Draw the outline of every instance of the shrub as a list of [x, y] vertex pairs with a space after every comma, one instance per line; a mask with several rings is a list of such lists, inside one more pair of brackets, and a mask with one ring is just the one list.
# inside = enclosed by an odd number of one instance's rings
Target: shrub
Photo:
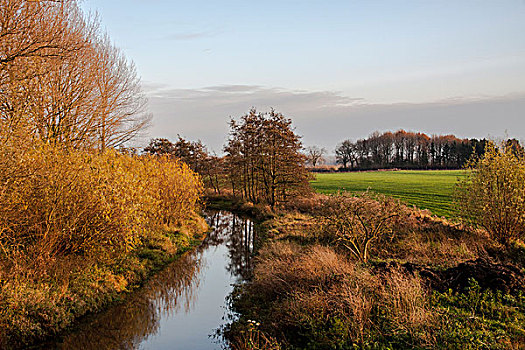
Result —
[[182, 162], [150, 156], [143, 157], [124, 155], [112, 150], [92, 152], [61, 148], [41, 143], [36, 143], [16, 148], [6, 144], [0, 144], [0, 238], [0, 348], [4, 337], [17, 338], [26, 341], [55, 332], [70, 324], [73, 318], [98, 308], [144, 273], [145, 268], [137, 258], [139, 248], [160, 248], [165, 260], [181, 246], [188, 245], [189, 239], [180, 239], [168, 233], [180, 230], [181, 226], [193, 225], [192, 231], [202, 231], [196, 218], [202, 187], [200, 179]]
[[183, 163], [150, 157], [134, 157], [120, 154], [115, 151], [107, 151], [103, 153], [92, 153], [71, 150], [67, 151], [47, 145], [42, 145], [32, 148], [12, 159], [9, 167], [11, 173], [1, 173], [0, 210], [0, 241], [6, 252], [21, 249], [26, 251], [34, 249], [47, 256], [74, 254], [100, 257], [128, 252], [140, 243], [141, 239], [158, 224], [179, 224], [188, 218], [196, 208], [202, 188], [199, 178]]
[[459, 183], [456, 189], [456, 204], [458, 212], [465, 221], [477, 227], [482, 227], [490, 234], [492, 238], [503, 244], [507, 245], [511, 240], [525, 237], [525, 159], [522, 153], [513, 151], [513, 147], [502, 146], [498, 148], [492, 143], [487, 143], [485, 154], [481, 158], [472, 160], [467, 168], [471, 170], [466, 179]]
[[385, 197], [372, 198], [369, 194], [365, 194], [360, 197], [352, 197], [344, 194], [331, 197], [321, 205], [318, 221], [322, 226], [324, 231], [335, 237], [340, 244], [346, 248], [358, 259], [365, 262], [368, 260], [371, 245], [380, 241], [393, 233], [394, 225], [404, 209], [402, 205], [396, 200]]

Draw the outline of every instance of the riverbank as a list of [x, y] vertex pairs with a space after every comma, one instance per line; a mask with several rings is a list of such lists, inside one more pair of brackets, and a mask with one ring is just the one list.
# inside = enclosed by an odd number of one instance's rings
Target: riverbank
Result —
[[[517, 241], [508, 250], [491, 240], [483, 232], [470, 230], [424, 211], [408, 208], [388, 198], [343, 198], [318, 195], [300, 199], [261, 224], [265, 231], [264, 240], [255, 260], [252, 281], [241, 286], [232, 294], [233, 307], [241, 316], [225, 331], [234, 349], [332, 349], [355, 348], [375, 349], [386, 348], [464, 348], [519, 349], [525, 342], [525, 246]], [[383, 227], [389, 228], [370, 242], [368, 257], [361, 255], [358, 247], [352, 247], [352, 235], [340, 236], [332, 224], [351, 224], [350, 212], [357, 207], [360, 211], [361, 229]]]
[[53, 268], [53, 275], [47, 279], [21, 278], [15, 281], [3, 281], [0, 317], [3, 333], [1, 344], [2, 349], [13, 349], [24, 348], [41, 343], [50, 338], [59, 336], [68, 329], [75, 326], [79, 319], [102, 310], [125, 299], [130, 292], [138, 288], [153, 275], [178, 258], [185, 252], [200, 244], [209, 228], [201, 216], [194, 216], [181, 225], [166, 227], [150, 234], [148, 240], [118, 261], [110, 264], [103, 261], [87, 261], [80, 258], [55, 261]]
[[212, 193], [207, 193], [203, 200], [207, 209], [216, 210], [226, 210], [238, 214], [247, 216], [258, 222], [262, 222], [270, 219], [275, 216], [275, 212], [268, 205], [260, 204], [255, 204], [234, 196], [232, 195], [224, 194], [220, 195]]
[[109, 306], [101, 312], [85, 318], [75, 325], [75, 329], [64, 336], [42, 345], [41, 349], [65, 350], [76, 349], [89, 350], [112, 349], [137, 349], [160, 350], [168, 348], [187, 349], [214, 350], [225, 344], [217, 334], [217, 329], [221, 328], [235, 316], [229, 310], [228, 296], [236, 283], [241, 283], [250, 274], [252, 253], [254, 248], [254, 242], [258, 237], [258, 231], [251, 220], [225, 211], [206, 210], [204, 214], [210, 229], [201, 243], [188, 251], [146, 281], [141, 287], [126, 295], [125, 300]]

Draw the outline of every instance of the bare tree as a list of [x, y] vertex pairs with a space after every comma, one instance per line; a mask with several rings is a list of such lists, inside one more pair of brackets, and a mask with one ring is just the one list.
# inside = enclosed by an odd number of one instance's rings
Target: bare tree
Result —
[[323, 157], [325, 153], [326, 155], [326, 150], [325, 148], [321, 148], [317, 146], [310, 146], [306, 148], [306, 155], [308, 163], [310, 164], [314, 167], [319, 164], [325, 161]]
[[345, 140], [339, 145], [337, 147], [335, 151], [336, 157], [336, 162], [342, 165], [343, 169], [347, 169], [349, 164], [352, 166], [355, 158], [355, 145], [349, 140]]
[[360, 197], [352, 197], [347, 195], [333, 196], [323, 203], [320, 209], [321, 214], [318, 219], [324, 231], [334, 236], [341, 245], [347, 249], [358, 259], [365, 262], [369, 259], [371, 247], [375, 244], [380, 244], [382, 239], [393, 234], [396, 221], [403, 209], [399, 201], [380, 196], [375, 199], [367, 193]]
[[28, 133], [24, 128], [30, 127], [29, 134], [35, 129], [26, 117], [32, 104], [28, 97], [37, 83], [32, 79], [46, 74], [44, 62], [50, 59], [63, 57], [64, 55], [81, 49], [85, 44], [81, 34], [82, 28], [71, 25], [72, 17], [78, 17], [79, 12], [75, 1], [38, 1], [16, 0], [0, 0], [0, 136], [3, 140], [15, 133]]
[[309, 190], [309, 175], [304, 166], [305, 156], [300, 153], [302, 147], [299, 136], [295, 134], [291, 126], [291, 120], [273, 110], [268, 113], [259, 113], [253, 108], [249, 113], [241, 117], [240, 122], [234, 120], [230, 121], [230, 137], [225, 149], [226, 154], [225, 158], [229, 171], [229, 176], [234, 193], [255, 203], [266, 203], [272, 206], [284, 202], [297, 195]]
[[75, 0], [40, 1], [20, 0], [0, 0], [0, 118], [2, 138], [14, 133], [24, 133], [48, 142], [74, 147], [95, 147], [101, 149], [120, 146], [133, 137], [148, 124], [149, 116], [145, 111], [146, 102], [135, 68], [110, 41], [107, 36], [100, 33], [97, 19], [83, 14]]
[[121, 51], [112, 44], [106, 35], [94, 45], [95, 52], [96, 72], [95, 79], [97, 106], [95, 113], [98, 122], [96, 126], [98, 130], [98, 147], [102, 149], [121, 145], [135, 136], [148, 125], [151, 116], [146, 113], [146, 105], [147, 101], [141, 89], [140, 81], [137, 75], [135, 67], [132, 63], [129, 63]]
[[77, 50], [82, 45], [82, 41], [72, 42], [71, 27], [67, 25], [71, 15], [76, 16], [78, 9], [74, 0], [32, 0], [0, 0], [0, 64], [4, 69], [6, 64], [12, 63], [22, 58], [41, 57], [60, 57], [64, 52]]

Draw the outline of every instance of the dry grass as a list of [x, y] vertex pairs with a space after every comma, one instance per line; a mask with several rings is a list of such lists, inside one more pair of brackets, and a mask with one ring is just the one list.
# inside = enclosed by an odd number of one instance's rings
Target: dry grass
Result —
[[239, 333], [230, 343], [230, 348], [233, 350], [279, 350], [283, 348], [281, 346], [276, 339], [266, 334], [257, 328], [260, 328], [256, 321], [248, 320], [246, 329]]
[[254, 279], [245, 292], [245, 297], [250, 300], [247, 317], [254, 317], [261, 322], [262, 330], [274, 334], [278, 334], [280, 339], [301, 346], [315, 345], [321, 348], [332, 348], [354, 344], [365, 344], [372, 333], [386, 330], [403, 334], [416, 339], [421, 344], [428, 344], [430, 337], [424, 330], [434, 322], [434, 316], [427, 305], [426, 292], [417, 277], [406, 275], [398, 271], [393, 271], [375, 274], [351, 261], [331, 248], [318, 245], [301, 247], [294, 243], [276, 242], [262, 249], [255, 271]]
[[[246, 331], [242, 324], [246, 319], [257, 320], [261, 325], [257, 331], [278, 341], [285, 348], [340, 349], [355, 348], [462, 348], [475, 341], [477, 348], [487, 344], [492, 348], [500, 348], [504, 341], [516, 345], [523, 337], [523, 328], [518, 326], [523, 318], [523, 299], [485, 293], [479, 290], [473, 291], [467, 296], [453, 292], [442, 294], [432, 291], [427, 281], [423, 284], [418, 274], [402, 266], [405, 261], [435, 271], [455, 266], [466, 261], [481, 258], [497, 259], [516, 264], [524, 259], [518, 241], [511, 252], [505, 251], [483, 231], [474, 230], [449, 220], [432, 216], [429, 212], [401, 206], [384, 198], [379, 201], [369, 197], [336, 197], [317, 195], [294, 200], [287, 208], [265, 224], [270, 239], [260, 251], [256, 263], [253, 281], [243, 286], [233, 303], [242, 316], [240, 322], [232, 325], [232, 335]], [[389, 217], [392, 212], [398, 214], [384, 226], [388, 229], [371, 240], [369, 261], [360, 258], [341, 243], [342, 235], [354, 234], [356, 239], [361, 239], [367, 229], [377, 227], [385, 217]], [[360, 208], [358, 220], [348, 210]], [[326, 224], [327, 217], [332, 220], [331, 225]], [[479, 307], [475, 316], [472, 309]], [[486, 313], [487, 304], [492, 312]]]
[[[461, 224], [431, 215], [429, 211], [399, 206], [395, 206], [395, 211], [400, 214], [392, 218], [388, 224], [388, 232], [370, 243], [370, 256], [372, 260], [380, 260], [397, 259], [402, 261], [425, 265], [429, 264], [440, 267], [449, 267], [465, 261], [487, 256], [487, 250], [495, 249], [496, 245], [483, 231], [469, 229]], [[319, 241], [336, 246], [340, 243], [341, 234], [338, 227], [321, 226], [326, 219], [323, 208], [330, 207], [334, 209], [333, 201], [338, 202], [348, 200], [358, 202], [363, 211], [374, 213], [364, 218], [369, 220], [381, 219], [383, 208], [370, 197], [338, 197], [322, 195], [315, 195], [311, 197], [298, 199], [291, 203], [288, 212], [267, 223], [271, 238], [278, 239], [289, 239], [304, 242]], [[337, 212], [345, 216], [349, 216], [343, 208], [339, 208]], [[356, 224], [348, 219], [344, 224], [351, 226]]]

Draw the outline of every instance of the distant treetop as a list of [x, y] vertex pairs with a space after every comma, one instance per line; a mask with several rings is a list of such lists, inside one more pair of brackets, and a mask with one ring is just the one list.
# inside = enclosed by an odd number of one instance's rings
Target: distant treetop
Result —
[[[429, 136], [423, 133], [408, 132], [404, 130], [399, 130], [395, 132], [373, 133], [366, 139], [360, 139], [355, 142], [346, 139], [338, 145], [335, 151], [337, 163], [345, 169], [369, 169], [390, 168], [413, 169], [455, 169], [463, 167], [473, 154], [481, 156], [484, 152], [486, 140], [468, 139], [460, 139], [453, 135], [435, 135]], [[511, 140], [519, 144], [517, 140]]]

